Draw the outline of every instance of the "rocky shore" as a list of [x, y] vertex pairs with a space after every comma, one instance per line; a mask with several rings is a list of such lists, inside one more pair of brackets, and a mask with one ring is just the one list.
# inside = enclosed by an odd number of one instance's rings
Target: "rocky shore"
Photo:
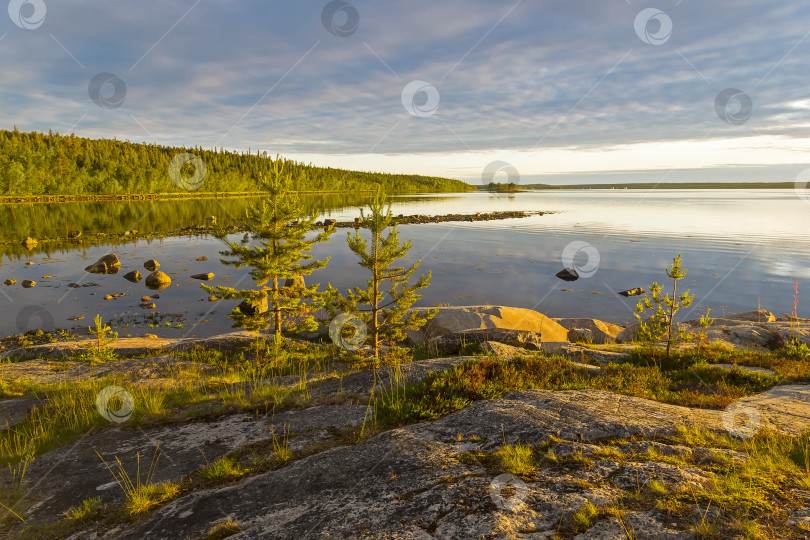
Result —
[[[162, 420], [143, 412], [124, 423], [101, 422], [73, 442], [47, 450], [29, 462], [14, 507], [26, 524], [7, 514], [1, 530], [8, 536], [78, 538], [573, 538], [577, 539], [648, 538], [690, 539], [703, 537], [732, 538], [740, 526], [734, 504], [717, 500], [722, 479], [757, 466], [731, 411], [745, 411], [744, 420], [769, 436], [796, 437], [810, 427], [810, 375], [796, 375], [799, 363], [787, 365], [775, 352], [790, 338], [810, 346], [810, 321], [778, 317], [764, 310], [725, 315], [705, 330], [704, 345], [719, 351], [709, 366], [690, 368], [695, 376], [691, 399], [700, 404], [700, 391], [713, 399], [723, 384], [700, 390], [714, 380], [748, 384], [727, 407], [679, 405], [629, 390], [609, 391], [614, 382], [657, 376], [655, 369], [636, 367], [638, 325], [620, 326], [589, 318], [552, 318], [533, 310], [503, 306], [442, 307], [423, 328], [408, 333], [408, 345], [429, 357], [402, 364], [353, 367], [335, 359], [323, 325], [317, 333], [292, 341], [329, 359], [308, 371], [261, 379], [223, 377], [222, 359], [246, 353], [260, 334], [239, 332], [202, 339], [130, 338], [108, 344], [113, 360], [95, 363], [81, 359], [89, 340], [41, 344], [10, 352], [15, 361], [0, 364], [0, 379], [6, 392], [0, 402], [0, 418], [8, 434], [26, 426], [50, 407], [46, 393], [11, 393], [8, 388], [64, 388], [103, 380], [132, 395], [136, 411], [172, 403]], [[460, 373], [480, 363], [504, 368], [529, 365], [534, 357], [560, 388], [568, 381], [592, 381], [587, 388], [549, 390], [518, 385], [420, 421], [383, 421], [383, 411], [395, 394], [415, 408], [437, 378]], [[771, 512], [756, 511], [749, 527], [772, 531], [775, 537], [805, 538], [810, 530], [810, 493], [787, 486], [779, 501], [763, 498]], [[159, 451], [161, 457], [150, 482], [177, 489], [136, 516], [125, 513], [127, 499], [100, 458], [121, 464], [134, 476], [136, 463]], [[212, 480], [212, 464], [222, 461], [235, 469]], [[736, 361], [745, 357], [774, 360], [764, 368]], [[13, 467], [0, 473], [0, 485], [14, 485]], [[67, 518], [83, 503], [93, 506], [81, 519]], [[505, 458], [511, 452], [524, 452], [525, 468]], [[459, 379], [447, 399], [466, 395]], [[179, 396], [212, 396], [185, 406]], [[698, 331], [698, 321], [684, 321], [682, 328]], [[214, 353], [216, 363], [199, 360]]]

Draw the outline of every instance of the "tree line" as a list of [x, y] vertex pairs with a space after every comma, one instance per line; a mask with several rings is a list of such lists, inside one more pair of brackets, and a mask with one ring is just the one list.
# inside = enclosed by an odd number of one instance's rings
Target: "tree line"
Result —
[[[467, 184], [458, 180], [436, 177], [352, 171], [315, 166], [281, 158], [274, 159], [265, 152], [257, 151], [232, 152], [222, 148], [206, 150], [200, 147], [172, 147], [107, 139], [95, 140], [56, 133], [21, 132], [16, 129], [0, 131], [0, 196], [121, 195], [168, 193], [188, 193], [173, 181], [169, 173], [170, 162], [180, 153], [194, 154], [204, 162], [207, 173], [198, 191], [202, 193], [241, 192], [258, 192], [263, 190], [259, 179], [271, 173], [276, 161], [280, 161], [291, 178], [293, 191], [366, 191], [457, 192], [473, 189]], [[192, 165], [185, 164], [182, 174], [193, 174]]]

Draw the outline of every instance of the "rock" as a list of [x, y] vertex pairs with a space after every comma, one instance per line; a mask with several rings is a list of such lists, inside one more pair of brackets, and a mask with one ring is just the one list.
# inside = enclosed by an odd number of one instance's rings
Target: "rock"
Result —
[[647, 486], [653, 479], [661, 482], [668, 487], [678, 490], [690, 488], [700, 488], [709, 481], [709, 477], [697, 468], [683, 465], [676, 466], [668, 463], [648, 462], [629, 462], [625, 466], [623, 471], [614, 477], [613, 482], [618, 488], [629, 489]]
[[216, 217], [212, 215], [205, 218], [206, 223], [210, 225], [216, 224], [217, 219]]
[[149, 298], [155, 299], [159, 299], [160, 297], [160, 295], [158, 294], [154, 294]]
[[22, 397], [18, 398], [7, 399], [0, 401], [0, 431], [6, 430], [21, 423], [27, 418], [30, 411], [36, 406], [42, 405], [40, 401], [35, 399]]
[[234, 225], [230, 225], [224, 230], [229, 233], [236, 233], [240, 230], [238, 226]]
[[358, 218], [354, 218], [354, 222], [356, 225], [360, 225], [363, 224], [363, 219], [359, 217]]
[[567, 340], [568, 330], [563, 327], [550, 318], [534, 310], [502, 306], [462, 306], [460, 307], [442, 307], [438, 308], [437, 314], [421, 328], [415, 331], [407, 331], [409, 342], [413, 345], [423, 345], [427, 340], [440, 336], [467, 330], [492, 329], [524, 330], [534, 332], [540, 335], [542, 341], [558, 342]]
[[37, 241], [36, 239], [30, 237], [26, 237], [21, 243], [21, 245], [29, 249], [29, 250], [36, 246], [38, 242]]
[[53, 277], [49, 275], [45, 275], [41, 277], [43, 278], [41, 279], [50, 279]]
[[32, 261], [29, 261], [25, 264], [28, 265], [33, 265], [36, 264]]
[[210, 259], [206, 256], [202, 256], [197, 258], [196, 257], [195, 261], [206, 261]]
[[284, 287], [301, 288], [305, 288], [306, 286], [305, 280], [304, 276], [298, 275], [293, 278], [288, 278], [290, 279], [285, 280]]
[[566, 342], [546, 342], [542, 344], [542, 349], [545, 353], [550, 354], [562, 355], [575, 362], [582, 362], [586, 360], [590, 360], [595, 361], [601, 364], [620, 363], [626, 362], [631, 357], [627, 353], [593, 349], [584, 346]]
[[68, 238], [71, 239], [76, 239], [81, 237], [82, 236], [82, 232], [80, 231], [70, 231], [68, 234]]
[[144, 309], [154, 309], [156, 308], [156, 304], [151, 302], [147, 303], [142, 303], [138, 306]]
[[617, 294], [627, 297], [636, 296], [644, 294], [646, 292], [644, 288], [640, 287], [635, 288], [622, 291]]
[[525, 356], [531, 353], [526, 348], [509, 345], [494, 341], [485, 341], [480, 343], [482, 349], [486, 352], [501, 358], [512, 358], [516, 356]]
[[144, 267], [145, 269], [153, 272], [157, 270], [160, 266], [159, 262], [153, 259], [150, 259], [144, 263]]
[[615, 337], [623, 330], [620, 326], [594, 319], [578, 318], [562, 318], [553, 320], [568, 330], [568, 341], [601, 344], [606, 344], [615, 342]]
[[770, 312], [763, 309], [756, 310], [728, 315], [723, 318], [738, 321], [745, 321], [761, 323], [776, 322], [776, 317]]
[[36, 286], [36, 282], [32, 280], [23, 280], [21, 284], [23, 288], [32, 288]]
[[124, 275], [123, 277], [129, 281], [134, 283], [138, 283], [142, 280], [142, 275], [138, 270], [134, 270]]
[[190, 277], [193, 279], [208, 281], [214, 278], [215, 276], [214, 274], [209, 272], [210, 273], [204, 273], [191, 275]]
[[85, 271], [90, 273], [105, 274], [114, 274], [118, 272], [121, 266], [121, 264], [118, 258], [115, 254], [108, 254], [101, 258], [92, 265], [85, 268]]
[[266, 296], [259, 301], [257, 301], [250, 299], [245, 299], [236, 307], [244, 314], [250, 316], [254, 316], [268, 311], [268, 300]]
[[167, 287], [171, 284], [171, 280], [170, 276], [161, 271], [155, 271], [147, 276], [145, 281], [146, 287], [155, 290], [159, 290], [163, 289]]
[[[241, 535], [247, 538], [428, 538], [425, 529], [430, 525], [430, 538], [515, 538], [498, 527], [514, 524], [510, 530], [531, 530], [534, 538], [552, 538], [563, 523], [589, 500], [598, 506], [613, 506], [636, 489], [623, 490], [609, 482], [602, 487], [576, 480], [572, 474], [555, 468], [541, 470], [537, 481], [526, 482], [529, 489], [528, 507], [517, 513], [496, 505], [491, 495], [495, 474], [457, 459], [460, 452], [471, 451], [493, 452], [505, 444], [543, 445], [552, 437], [590, 442], [604, 437], [636, 434], [650, 437], [672, 431], [693, 410], [597, 391], [560, 392], [528, 391], [511, 393], [501, 399], [481, 401], [437, 420], [390, 430], [353, 445], [341, 446], [304, 458], [224, 488], [200, 490], [180, 496], [117, 534], [123, 539], [204, 537], [213, 524], [230, 516], [245, 528]], [[626, 518], [640, 538], [658, 538], [690, 538], [692, 533], [677, 537], [655, 510]], [[695, 414], [718, 419], [720, 412], [696, 410]], [[217, 427], [226, 436], [225, 445], [236, 436]], [[117, 441], [108, 441], [113, 450], [125, 445]], [[601, 538], [623, 538], [620, 528], [616, 534]], [[74, 495], [77, 500], [85, 496], [82, 491]], [[262, 431], [254, 425], [249, 434]], [[79, 443], [89, 447], [95, 440]], [[214, 452], [205, 450], [210, 461]], [[313, 519], [313, 508], [317, 508], [317, 519]], [[172, 456], [172, 462], [184, 462]]]
[[329, 228], [335, 226], [337, 223], [338, 222], [334, 219], [325, 219], [324, 222], [324, 226], [325, 228]]
[[208, 301], [211, 302], [213, 302], [221, 300], [221, 298], [215, 295], [212, 295], [208, 297]]
[[17, 281], [9, 278], [4, 281], [4, 285], [9, 286], [11, 286], [17, 283]]
[[104, 300], [112, 300], [114, 297], [111, 295], [106, 295], [104, 298]]
[[564, 281], [570, 282], [578, 280], [580, 276], [576, 270], [576, 269], [567, 267], [560, 271], [555, 276]]
[[464, 344], [494, 342], [524, 349], [527, 354], [529, 350], [537, 351], [542, 350], [540, 334], [534, 332], [519, 330], [497, 329], [470, 330], [439, 336], [428, 341], [428, 351], [440, 355], [453, 355], [458, 354]]
[[141, 299], [142, 304], [143, 303], [152, 301], [150, 296], [143, 296]]

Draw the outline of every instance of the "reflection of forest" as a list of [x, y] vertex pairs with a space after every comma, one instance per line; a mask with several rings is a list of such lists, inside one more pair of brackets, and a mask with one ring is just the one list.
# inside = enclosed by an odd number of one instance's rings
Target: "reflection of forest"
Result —
[[[135, 228], [142, 235], [164, 235], [180, 228], [203, 224], [207, 216], [216, 216], [218, 225], [227, 226], [238, 221], [248, 207], [261, 201], [260, 197], [244, 198], [225, 197], [201, 199], [174, 199], [143, 201], [105, 201], [58, 203], [32, 203], [0, 205], [0, 254], [17, 260], [30, 252], [19, 243], [26, 235], [41, 241], [31, 253], [64, 253], [96, 245], [114, 245], [134, 241], [127, 238], [87, 238], [82, 242], [71, 242], [66, 239], [70, 231], [81, 231], [85, 237], [99, 233], [118, 235]], [[370, 196], [366, 193], [342, 193], [336, 194], [301, 195], [302, 203], [308, 212], [326, 213], [364, 206]], [[408, 201], [422, 200], [419, 196], [407, 196]], [[63, 241], [42, 241], [61, 237]], [[425, 198], [431, 201], [436, 201], [442, 198]]]

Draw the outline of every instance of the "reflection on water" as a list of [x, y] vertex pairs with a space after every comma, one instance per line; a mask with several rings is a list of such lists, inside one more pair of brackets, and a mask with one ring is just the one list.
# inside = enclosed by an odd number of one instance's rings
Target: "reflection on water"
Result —
[[[394, 213], [428, 215], [519, 210], [552, 210], [560, 213], [514, 220], [400, 226], [400, 238], [413, 238], [412, 256], [423, 260], [423, 270], [432, 270], [432, 284], [420, 304], [503, 304], [534, 308], [556, 317], [588, 316], [623, 323], [631, 320], [635, 300], [615, 295], [618, 291], [665, 279], [663, 270], [680, 251], [689, 270], [686, 284], [698, 298], [697, 304], [710, 306], [717, 315], [761, 306], [777, 313], [792, 311], [793, 281], [800, 280], [800, 296], [810, 278], [810, 206], [789, 190], [720, 191], [659, 191], [650, 192], [626, 191], [564, 191], [524, 193], [512, 196], [483, 193], [394, 197]], [[136, 325], [118, 329], [122, 335], [148, 332], [166, 336], [204, 335], [229, 329], [233, 302], [210, 302], [191, 274], [211, 271], [217, 275], [212, 283], [247, 286], [246, 273], [218, 263], [220, 243], [207, 236], [138, 240], [112, 247], [92, 245], [66, 246], [50, 253], [43, 248], [6, 254], [0, 268], [0, 279], [37, 280], [35, 289], [0, 286], [0, 299], [7, 308], [0, 317], [0, 333], [5, 334], [39, 326], [38, 319], [24, 320], [37, 310], [23, 310], [28, 305], [45, 307], [58, 327], [86, 326], [96, 313], [137, 323], [151, 312], [139, 308], [140, 297], [151, 293], [142, 284], [131, 284], [121, 276], [155, 257], [174, 282], [160, 294], [155, 312], [165, 317], [158, 329]], [[16, 236], [31, 234], [18, 222], [28, 219], [27, 226], [62, 234], [71, 229], [164, 231], [201, 222], [208, 215], [216, 215], [222, 224], [241, 214], [248, 200], [160, 201], [136, 227], [131, 224], [147, 203], [77, 203], [73, 205], [49, 205], [52, 211], [0, 208]], [[332, 258], [329, 266], [313, 275], [311, 282], [330, 283], [342, 289], [361, 284], [365, 278], [345, 244], [346, 230], [336, 232], [329, 243], [315, 247], [315, 256]], [[573, 241], [588, 242], [599, 251], [600, 265], [593, 277], [566, 284], [553, 276], [562, 268], [561, 253]], [[113, 249], [124, 265], [117, 276], [86, 276], [82, 269]], [[351, 198], [320, 203], [323, 212], [339, 220], [358, 216], [363, 194]], [[62, 224], [73, 215], [64, 206], [74, 206], [83, 220]], [[106, 294], [127, 293], [112, 300], [102, 300]], [[68, 317], [86, 316], [80, 323], [69, 322]], [[70, 282], [97, 286], [68, 288]], [[807, 316], [800, 297], [799, 311]]]

